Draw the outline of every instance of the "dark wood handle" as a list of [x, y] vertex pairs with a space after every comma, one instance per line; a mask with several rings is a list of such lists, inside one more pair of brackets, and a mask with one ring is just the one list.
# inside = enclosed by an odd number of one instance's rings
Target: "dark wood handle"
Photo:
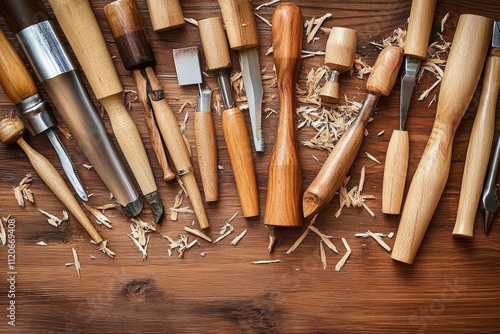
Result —
[[34, 24], [44, 21], [49, 20], [50, 18], [42, 1], [30, 0], [2, 0], [0, 3], [0, 10], [1, 14], [5, 19], [11, 31], [15, 34], [24, 29]]

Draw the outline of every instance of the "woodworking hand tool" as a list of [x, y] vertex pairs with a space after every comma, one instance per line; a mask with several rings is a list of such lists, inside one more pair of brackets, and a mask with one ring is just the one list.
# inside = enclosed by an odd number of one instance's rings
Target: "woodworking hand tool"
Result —
[[276, 141], [269, 162], [268, 182], [264, 224], [274, 226], [300, 226], [302, 222], [301, 202], [302, 182], [302, 173], [297, 142], [295, 115], [296, 107], [295, 87], [301, 58], [303, 25], [302, 14], [299, 8], [291, 3], [281, 3], [275, 7], [272, 20], [273, 54], [276, 69], [280, 108]]
[[344, 180], [358, 152], [364, 137], [365, 127], [373, 112], [381, 95], [386, 96], [390, 94], [396, 80], [403, 56], [403, 51], [400, 47], [391, 46], [382, 50], [377, 58], [373, 70], [368, 79], [366, 87], [368, 91], [366, 98], [354, 121], [343, 135], [335, 146], [316, 177], [306, 191], [303, 198], [303, 203], [304, 217], [308, 217], [314, 214], [330, 202], [338, 188]]
[[398, 261], [412, 264], [445, 187], [449, 172], [451, 161], [453, 140], [459, 123], [465, 112], [471, 100], [479, 80], [485, 60], [492, 31], [492, 21], [484, 17], [472, 15], [461, 15], [457, 27], [451, 48], [443, 78], [439, 95], [435, 122], [429, 139], [411, 183], [403, 211], [391, 257]]
[[153, 69], [155, 62], [154, 54], [148, 39], [136, 2], [132, 0], [117, 0], [104, 7], [106, 17], [116, 44], [126, 69], [133, 72], [135, 82], [138, 88], [139, 99], [143, 102], [144, 107], [152, 110], [164, 141], [169, 152], [181, 181], [189, 197], [199, 224], [202, 229], [209, 227], [209, 223], [186, 145], [179, 127], [178, 120], [166, 101], [164, 91]]
[[185, 25], [184, 14], [183, 16], [182, 8], [178, 0], [147, 0], [147, 4], [149, 13], [151, 20], [152, 26], [154, 31], [159, 32], [177, 28]]
[[172, 50], [179, 86], [197, 84], [199, 93], [197, 101], [194, 123], [195, 131], [195, 139], [197, 151], [197, 158], [206, 202], [213, 202], [218, 200], [218, 169], [217, 146], [215, 128], [214, 122], [211, 111], [211, 103], [212, 91], [203, 81], [198, 47], [189, 47], [185, 48]]
[[250, 139], [243, 114], [239, 108], [235, 106], [232, 94], [229, 76], [227, 69], [231, 67], [231, 63], [228, 44], [222, 22], [219, 16], [198, 21], [199, 26], [199, 30], [208, 70], [215, 73], [218, 83], [224, 106], [222, 114], [222, 126], [226, 145], [234, 176], [242, 211], [244, 217], [253, 217], [259, 215], [259, 202], [256, 176]]
[[85, 229], [93, 240], [103, 251], [105, 246], [102, 238], [84, 212], [58, 172], [50, 162], [42, 155], [31, 147], [22, 137], [24, 131], [24, 127], [21, 121], [17, 118], [5, 118], [0, 123], [0, 141], [8, 145], [16, 143], [21, 147], [30, 161], [37, 173], [56, 196], [75, 217]]
[[56, 33], [52, 23], [46, 10], [40, 2], [27, 0], [5, 0], [0, 3], [2, 13], [11, 30], [15, 34], [37, 77], [43, 84], [52, 101], [80, 147], [100, 177], [127, 215], [136, 216], [141, 212], [143, 204], [124, 167], [89, 96], [62, 42]]
[[426, 57], [435, 9], [437, 0], [413, 0], [410, 13], [407, 35], [404, 50], [404, 64], [401, 78], [400, 107], [400, 123], [399, 130], [394, 130], [391, 137], [387, 150], [384, 171], [382, 201], [382, 212], [386, 214], [400, 214], [407, 173], [409, 156], [409, 141], [408, 132], [404, 130], [407, 115], [421, 63]]
[[497, 212], [499, 207], [499, 203], [498, 192], [496, 185], [496, 181], [498, 170], [500, 163], [500, 137], [497, 141], [492, 161], [488, 170], [488, 174], [485, 180], [484, 187], [482, 192], [481, 201], [481, 205], [483, 209], [485, 234], [488, 234], [492, 222]]
[[322, 102], [327, 103], [334, 104], [338, 102], [340, 96], [339, 79], [340, 74], [351, 69], [354, 63], [356, 52], [356, 38], [357, 32], [352, 29], [340, 27], [332, 27], [326, 46], [325, 65], [332, 70], [330, 78], [324, 85], [320, 91], [319, 95]]
[[77, 193], [82, 200], [87, 201], [88, 197], [77, 174], [74, 166], [67, 152], [52, 128], [57, 122], [48, 103], [42, 99], [37, 90], [35, 83], [23, 62], [1, 29], [0, 32], [0, 84], [7, 95], [17, 107], [18, 111], [18, 115], [24, 126], [28, 130], [33, 137], [43, 132], [47, 135], [59, 158], [62, 166], [70, 182]]
[[79, 62], [97, 98], [107, 112], [117, 141], [140, 188], [151, 208], [155, 221], [158, 222], [163, 212], [163, 208], [149, 160], [139, 132], [126, 107], [123, 100], [123, 89], [103, 36], [88, 0], [49, 0], [55, 15]]
[[240, 64], [244, 86], [248, 101], [254, 145], [257, 152], [264, 152], [264, 144], [261, 121], [263, 94], [263, 90], [259, 62], [258, 46], [259, 44], [257, 28], [253, 13], [253, 9], [249, 0], [218, 0], [225, 25], [231, 49], [239, 51]]
[[482, 206], [484, 210], [485, 232], [487, 232], [488, 227], [494, 216], [498, 207], [496, 187], [496, 170], [494, 166], [499, 164], [495, 160], [500, 152], [496, 151], [492, 165], [493, 169], [485, 182], [485, 177], [492, 146], [495, 128], [495, 115], [500, 83], [500, 30], [500, 22], [495, 22], [492, 43], [492, 48], [485, 64], [483, 87], [469, 142], [463, 175], [456, 221], [453, 232], [453, 236], [472, 238], [477, 209], [480, 201], [482, 186], [485, 185], [485, 190], [482, 197]]

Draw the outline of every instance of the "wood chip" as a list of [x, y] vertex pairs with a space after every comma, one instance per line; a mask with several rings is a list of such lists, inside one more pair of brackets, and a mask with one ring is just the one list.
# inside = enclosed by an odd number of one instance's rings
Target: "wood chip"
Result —
[[323, 244], [323, 242], [321, 239], [320, 244], [320, 252], [321, 260], [323, 267], [324, 270], [327, 270], [328, 266], [327, 267], [326, 254]]
[[30, 188], [33, 178], [31, 174], [26, 174], [26, 175], [20, 182], [18, 186], [13, 188], [13, 190], [14, 194], [19, 206], [24, 208], [24, 206], [25, 200], [31, 203], [34, 203], [34, 199], [33, 194]]
[[49, 224], [55, 227], [59, 227], [64, 221], [68, 220], [69, 216], [67, 212], [64, 209], [63, 212], [63, 218], [60, 218], [43, 210], [39, 209], [37, 210], [48, 218], [47, 219], [47, 220]]
[[92, 169], [94, 167], [90, 164], [83, 164], [83, 167], [87, 169], [88, 170]]
[[273, 0], [269, 1], [269, 2], [258, 5], [258, 6], [254, 9], [258, 11], [259, 10], [263, 7], [268, 6], [270, 6], [280, 1], [281, 0]]
[[[108, 240], [103, 240], [99, 245], [99, 250], [101, 251], [108, 256], [112, 258], [117, 254], [112, 251], [112, 250], [107, 247]], [[91, 239], [91, 243], [95, 244], [96, 243], [92, 240]]]
[[385, 132], [385, 130], [380, 131], [377, 135], [378, 136], [380, 136], [384, 134]]
[[447, 12], [441, 21], [441, 33], [443, 33], [445, 28], [445, 26], [444, 28], [445, 24], [449, 17], [450, 13], [448, 11], [448, 14]]
[[303, 233], [290, 248], [290, 249], [287, 250], [286, 254], [289, 254], [295, 250], [302, 242], [306, 237], [310, 231], [309, 227], [312, 226], [316, 220], [318, 215], [317, 213], [311, 220], [308, 226], [308, 228], [305, 229]]
[[311, 225], [307, 227], [309, 229], [318, 235], [326, 245], [326, 246], [334, 252], [338, 254], [338, 252], [337, 248], [333, 244], [328, 236], [324, 234], [318, 229], [314, 226]]
[[79, 280], [81, 278], [80, 274], [81, 268], [81, 266], [76, 249], [74, 248], [72, 248], [72, 252], [74, 261], [74, 263], [78, 276]]
[[341, 270], [345, 264], [347, 260], [350, 256], [352, 252], [350, 247], [348, 244], [346, 239], [342, 237], [342, 241], [346, 249], [346, 253], [344, 255], [337, 264], [336, 263], [335, 269], [337, 272]]
[[272, 27], [272, 23], [267, 19], [256, 13], [253, 14], [258, 17], [260, 19], [267, 25], [270, 27]]
[[186, 22], [198, 27], [198, 21], [192, 18], [184, 18], [185, 22]]
[[280, 263], [280, 260], [278, 259], [276, 260], [263, 260], [255, 261], [251, 262], [251, 264], [255, 264], [258, 265], [263, 264], [267, 264]]
[[83, 204], [88, 211], [95, 217], [96, 221], [99, 225], [103, 225], [110, 229], [112, 229], [111, 221], [110, 221], [108, 217], [95, 208], [86, 204], [87, 203], [83, 203]]
[[366, 233], [371, 237], [376, 240], [378, 244], [384, 248], [387, 252], [391, 252], [391, 247], [388, 245], [377, 235], [368, 230]]
[[306, 40], [308, 44], [314, 39], [318, 31], [325, 20], [332, 17], [332, 13], [328, 13], [317, 19], [313, 17], [314, 18], [310, 20], [306, 20], [304, 26], [306, 29], [306, 34], [307, 38]]
[[372, 155], [367, 152], [365, 152], [366, 156], [371, 160], [379, 164], [381, 164], [381, 162], [376, 158]]
[[212, 242], [211, 238], [209, 237], [205, 234], [199, 230], [185, 226], [184, 225], [184, 230], [187, 232], [197, 236], [209, 242]]
[[106, 211], [104, 210], [116, 209], [116, 205], [111, 203], [107, 204], [106, 204], [99, 206], [94, 207], [99, 210]]
[[236, 237], [231, 241], [231, 245], [236, 246], [241, 239], [246, 235], [247, 231], [247, 229], [246, 229], [243, 231]]
[[67, 140], [72, 140], [73, 138], [73, 137], [70, 132], [66, 129], [62, 127], [59, 125], [57, 125], [57, 126], [59, 130]]
[[43, 241], [40, 241], [36, 243], [36, 245], [43, 246], [47, 246], [47, 243]]
[[431, 87], [430, 87], [421, 94], [417, 100], [420, 101], [421, 101], [427, 98], [430, 92], [439, 85], [442, 80], [440, 77]]

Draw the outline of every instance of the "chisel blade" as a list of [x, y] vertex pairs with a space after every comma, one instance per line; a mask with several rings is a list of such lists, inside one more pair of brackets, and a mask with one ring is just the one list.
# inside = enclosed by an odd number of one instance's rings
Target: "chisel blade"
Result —
[[411, 100], [416, 83], [417, 75], [419, 71], [421, 60], [410, 56], [406, 56], [405, 59], [403, 71], [401, 79], [400, 107], [400, 130], [404, 130], [405, 123], [407, 116]]

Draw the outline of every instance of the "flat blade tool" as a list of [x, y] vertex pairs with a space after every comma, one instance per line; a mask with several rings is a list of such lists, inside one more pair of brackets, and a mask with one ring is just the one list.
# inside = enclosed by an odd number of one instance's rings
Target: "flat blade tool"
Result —
[[384, 170], [382, 194], [382, 212], [386, 214], [399, 214], [401, 209], [402, 202], [405, 186], [409, 157], [409, 139], [408, 132], [404, 130], [407, 115], [422, 60], [426, 58], [435, 9], [437, 0], [413, 0], [410, 13], [407, 35], [404, 48], [404, 64], [401, 78], [400, 107], [400, 123], [399, 130], [394, 130], [391, 137], [387, 150]]
[[123, 89], [103, 36], [88, 0], [50, 0], [49, 2], [59, 23], [75, 54], [98, 100], [107, 112], [115, 136], [123, 154], [144, 196], [151, 208], [155, 222], [159, 222], [163, 212], [163, 207], [158, 192], [154, 177], [141, 136], [123, 101]]
[[260, 71], [258, 48], [259, 42], [258, 37], [258, 33], [251, 3], [249, 0], [218, 0], [225, 25], [231, 49], [239, 51], [240, 64], [244, 86], [248, 101], [255, 150], [258, 152], [264, 152], [264, 141], [262, 131], [261, 119], [262, 115], [263, 89]]
[[439, 95], [436, 116], [432, 131], [411, 183], [403, 210], [391, 257], [395, 260], [409, 264], [413, 263], [428, 226], [437, 207], [448, 178], [451, 162], [453, 141], [458, 126], [469, 105], [477, 86], [486, 57], [492, 30], [492, 20], [485, 17], [473, 15], [460, 15], [444, 74]]
[[128, 216], [137, 216], [143, 208], [143, 204], [112, 142], [100, 117], [61, 40], [57, 34], [46, 10], [41, 2], [28, 0], [5, 0], [0, 2], [1, 12], [11, 30], [15, 34], [37, 77], [44, 86], [59, 113], [92, 166]]
[[0, 31], [0, 84], [7, 95], [16, 106], [18, 110], [18, 115], [24, 126], [32, 136], [36, 136], [41, 133], [45, 133], [48, 137], [56, 152], [61, 162], [62, 167], [74, 189], [82, 200], [87, 201], [88, 197], [82, 185], [75, 168], [67, 152], [52, 128], [57, 122], [48, 103], [42, 99], [38, 92], [34, 81], [25, 65], [1, 29]]

